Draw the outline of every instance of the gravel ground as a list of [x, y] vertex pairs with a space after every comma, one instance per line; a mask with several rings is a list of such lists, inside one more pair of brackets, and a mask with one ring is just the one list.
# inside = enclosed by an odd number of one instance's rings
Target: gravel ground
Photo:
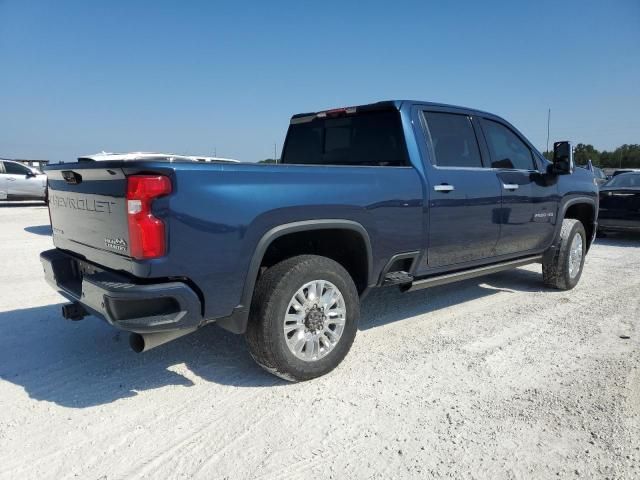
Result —
[[363, 305], [363, 319], [355, 344], [344, 363], [330, 375], [304, 384], [288, 384], [263, 372], [250, 358], [242, 338], [212, 326], [140, 356], [129, 350], [127, 336], [92, 317], [76, 323], [64, 321], [58, 313], [63, 299], [44, 283], [37, 253], [52, 246], [46, 209], [37, 205], [0, 204], [0, 478], [84, 478], [349, 478], [640, 478], [640, 236], [614, 236], [597, 242], [588, 256], [580, 285], [570, 293], [543, 289], [539, 265], [405, 295], [390, 288], [373, 293]]

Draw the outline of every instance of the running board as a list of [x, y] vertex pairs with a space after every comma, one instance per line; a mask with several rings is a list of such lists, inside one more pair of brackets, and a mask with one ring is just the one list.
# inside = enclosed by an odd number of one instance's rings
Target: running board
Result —
[[448, 274], [439, 275], [415, 281], [411, 284], [402, 289], [407, 292], [446, 284], [491, 274], [534, 263], [539, 263], [542, 259], [542, 255], [528, 257], [499, 263]]

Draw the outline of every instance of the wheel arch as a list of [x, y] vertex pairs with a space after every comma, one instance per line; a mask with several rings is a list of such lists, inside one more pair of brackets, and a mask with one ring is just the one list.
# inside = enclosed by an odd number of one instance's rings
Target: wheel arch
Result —
[[255, 286], [258, 279], [263, 262], [270, 248], [278, 239], [282, 239], [289, 235], [311, 232], [336, 230], [349, 232], [359, 238], [365, 248], [364, 273], [363, 277], [359, 282], [355, 279], [360, 295], [364, 293], [372, 283], [371, 277], [373, 272], [373, 258], [371, 242], [368, 232], [363, 225], [355, 221], [338, 219], [319, 219], [294, 222], [276, 226], [267, 231], [259, 240], [253, 253], [245, 279], [240, 304], [234, 308], [233, 312], [230, 316], [217, 320], [218, 325], [234, 333], [245, 333], [250, 312], [250, 308]]
[[556, 224], [553, 244], [557, 245], [560, 235], [563, 219], [568, 218], [579, 220], [583, 225], [587, 234], [587, 252], [593, 242], [597, 228], [597, 219], [598, 207], [597, 203], [593, 198], [587, 197], [573, 197], [562, 203], [558, 220]]

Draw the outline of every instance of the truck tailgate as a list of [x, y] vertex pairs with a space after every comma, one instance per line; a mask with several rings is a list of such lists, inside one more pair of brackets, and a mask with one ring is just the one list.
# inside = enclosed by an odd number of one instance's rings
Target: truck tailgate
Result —
[[129, 257], [129, 246], [126, 199], [126, 177], [121, 168], [82, 168], [82, 164], [70, 164], [68, 170], [47, 170], [48, 180], [49, 208], [53, 233], [53, 240], [56, 247], [74, 251], [76, 245], [84, 251], [87, 247], [126, 257]]

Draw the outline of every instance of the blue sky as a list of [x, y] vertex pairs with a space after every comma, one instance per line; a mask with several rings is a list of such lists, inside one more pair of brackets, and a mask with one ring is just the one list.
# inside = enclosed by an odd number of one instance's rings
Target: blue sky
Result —
[[70, 160], [80, 155], [100, 151], [150, 150], [226, 156], [252, 161], [272, 156], [275, 142], [279, 153], [291, 114], [393, 98], [409, 98], [457, 104], [488, 110], [509, 119], [539, 148], [545, 148], [547, 107], [552, 109], [551, 140], [568, 139], [610, 149], [622, 143], [640, 143], [640, 1], [450, 1], [255, 1], [214, 2], [180, 1], [38, 1], [0, 0], [0, 156]]

